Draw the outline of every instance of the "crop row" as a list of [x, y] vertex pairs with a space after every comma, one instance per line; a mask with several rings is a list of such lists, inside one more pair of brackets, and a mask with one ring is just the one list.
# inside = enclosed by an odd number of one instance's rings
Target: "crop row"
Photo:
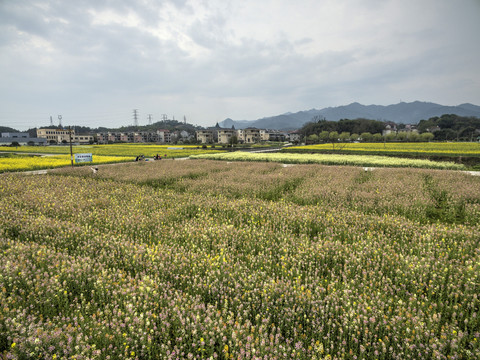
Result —
[[370, 155], [352, 155], [330, 154], [309, 154], [283, 153], [261, 153], [235, 152], [233, 153], [203, 154], [197, 155], [191, 155], [191, 159], [205, 159], [235, 161], [246, 161], [279, 162], [289, 164], [313, 164], [336, 165], [347, 165], [373, 167], [408, 167], [437, 169], [465, 169], [464, 165], [451, 162], [437, 162], [425, 159], [410, 159], [393, 157]]
[[387, 153], [391, 152], [395, 153], [416, 154], [444, 155], [455, 156], [480, 156], [480, 143], [466, 142], [432, 142], [410, 143], [393, 143], [389, 142], [385, 143], [340, 143], [333, 145], [331, 143], [291, 147], [287, 150], [321, 151], [335, 149], [339, 151], [343, 151], [367, 153]]
[[[135, 157], [141, 155], [148, 157], [152, 157], [158, 154], [163, 157], [172, 158], [187, 157], [193, 154], [197, 154], [207, 152], [221, 152], [221, 150], [206, 150], [202, 149], [198, 146], [186, 145], [164, 145], [142, 144], [110, 144], [108, 145], [80, 145], [72, 147], [74, 153], [92, 153], [93, 155], [112, 156], [120, 156]], [[15, 152], [35, 153], [58, 154], [69, 154], [70, 150], [69, 146], [22, 146], [15, 149]], [[5, 147], [0, 147], [0, 151], [5, 151], [10, 152], [13, 148]]]
[[[45, 169], [49, 169], [68, 166], [71, 165], [71, 159], [70, 155], [39, 156], [18, 156], [14, 155], [7, 157], [0, 157], [0, 173], [16, 171], [27, 171]], [[95, 155], [92, 162], [87, 163], [90, 164], [100, 164], [133, 161], [133, 157], [115, 156], [101, 156]]]

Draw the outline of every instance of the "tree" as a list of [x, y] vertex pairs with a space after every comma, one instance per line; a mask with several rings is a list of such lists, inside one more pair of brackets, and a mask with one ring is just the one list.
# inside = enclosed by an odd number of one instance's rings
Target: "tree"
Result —
[[335, 149], [335, 142], [339, 140], [338, 139], [339, 135], [337, 131], [333, 131], [329, 133], [329, 138], [332, 143], [333, 149]]
[[420, 136], [421, 141], [428, 142], [429, 142], [434, 139], [434, 134], [433, 134], [429, 132], [424, 132], [426, 133], [422, 133]]
[[328, 140], [329, 136], [329, 132], [327, 131], [322, 131], [319, 135], [319, 139], [323, 141], [324, 142], [326, 142]]
[[415, 142], [420, 140], [420, 137], [418, 133], [416, 132], [410, 132], [408, 135], [408, 140], [412, 142]]
[[358, 140], [360, 137], [361, 136], [357, 133], [353, 133], [352, 135], [351, 133], [350, 139], [353, 141], [358, 141]]
[[345, 142], [350, 139], [350, 133], [348, 132], [343, 132], [339, 135], [339, 139], [343, 142]]
[[384, 139], [383, 138], [382, 134], [378, 133], [374, 133], [376, 134], [373, 134], [372, 138], [374, 142], [380, 142]]
[[313, 143], [317, 143], [319, 138], [318, 139], [318, 135], [314, 134], [310, 135], [309, 135], [307, 139], [308, 141]]
[[234, 135], [230, 137], [229, 142], [230, 145], [237, 144], [238, 144], [238, 137], [235, 135]]
[[397, 139], [401, 141], [405, 141], [407, 138], [407, 132], [403, 131], [399, 132], [398, 131], [397, 138]]
[[396, 136], [396, 133], [392, 132], [390, 134], [389, 132], [386, 136], [385, 134], [385, 140], [387, 141], [391, 141], [395, 140]]
[[457, 136], [457, 135], [456, 131], [446, 128], [448, 129], [443, 129], [439, 130], [434, 133], [435, 139], [436, 140], [448, 141], [449, 140], [455, 140]]
[[362, 140], [363, 141], [367, 142], [371, 140], [372, 138], [372, 134], [369, 132], [365, 132], [361, 133], [360, 137]]

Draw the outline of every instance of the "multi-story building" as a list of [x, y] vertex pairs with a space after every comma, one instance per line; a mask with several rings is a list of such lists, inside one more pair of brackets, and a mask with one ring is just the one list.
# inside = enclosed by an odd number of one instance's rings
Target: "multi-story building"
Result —
[[90, 135], [74, 135], [76, 136], [72, 136], [72, 142], [78, 144], [89, 144], [94, 142], [94, 136]]
[[159, 129], [156, 131], [158, 138], [158, 142], [163, 143], [170, 143], [171, 141], [171, 134], [169, 130], [165, 129]]
[[260, 137], [261, 141], [268, 141], [269, 139], [269, 134], [268, 130], [264, 129], [260, 129]]
[[72, 137], [76, 134], [74, 130], [62, 129], [49, 129], [39, 128], [41, 129], [37, 129], [37, 137], [40, 138], [44, 138], [50, 143], [54, 142], [55, 143], [61, 143], [64, 141], [69, 142], [70, 140], [70, 133]]
[[217, 131], [213, 129], [208, 129], [204, 130], [200, 130], [196, 131], [196, 132], [197, 141], [199, 141], [203, 144], [207, 144], [216, 142], [217, 136]]
[[87, 144], [93, 142], [94, 137], [90, 135], [75, 135], [75, 130], [61, 129], [51, 129], [41, 128], [37, 130], [37, 137], [46, 139], [50, 143], [66, 143], [71, 141], [75, 143], [82, 144]]
[[258, 143], [260, 140], [261, 139], [260, 134], [260, 130], [255, 128], [247, 128], [243, 130], [244, 134], [244, 142], [247, 143]]
[[243, 129], [238, 129], [237, 131], [236, 129], [238, 141], [241, 143], [245, 142], [245, 133]]
[[236, 136], [237, 133], [235, 129], [219, 129], [218, 132], [218, 142], [224, 144], [228, 144], [230, 143], [233, 136]]
[[301, 138], [301, 136], [300, 132], [296, 130], [297, 131], [290, 131], [288, 134], [290, 143], [291, 142], [300, 142]]

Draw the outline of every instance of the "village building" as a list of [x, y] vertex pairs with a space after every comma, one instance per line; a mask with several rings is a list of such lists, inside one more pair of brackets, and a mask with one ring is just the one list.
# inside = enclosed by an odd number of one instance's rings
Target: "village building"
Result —
[[260, 134], [260, 130], [255, 128], [248, 128], [243, 130], [244, 143], [256, 143], [260, 142], [261, 139]]
[[1, 134], [0, 141], [0, 145], [10, 145], [14, 143], [18, 143], [20, 145], [47, 145], [47, 140], [43, 138], [34, 138], [30, 137], [28, 133], [18, 133], [6, 132]]
[[293, 131], [291, 131], [288, 133], [288, 137], [290, 142], [300, 142], [301, 140], [301, 135], [299, 131], [297, 130]]
[[170, 143], [171, 141], [171, 134], [169, 130], [165, 129], [159, 129], [156, 131], [158, 138], [158, 142], [163, 143]]
[[218, 132], [218, 142], [224, 144], [229, 144], [234, 136], [237, 136], [237, 131], [234, 129], [219, 129]]
[[207, 144], [214, 143], [218, 139], [218, 135], [216, 130], [212, 129], [207, 129], [205, 130], [200, 130], [196, 131], [196, 135], [197, 141], [201, 142], [203, 144]]
[[93, 143], [94, 139], [93, 135], [76, 135], [75, 130], [63, 129], [55, 129], [41, 128], [37, 130], [37, 137], [45, 139], [49, 143], [55, 143], [59, 144], [64, 143], [69, 143], [71, 139], [72, 143], [80, 144], [86, 144]]

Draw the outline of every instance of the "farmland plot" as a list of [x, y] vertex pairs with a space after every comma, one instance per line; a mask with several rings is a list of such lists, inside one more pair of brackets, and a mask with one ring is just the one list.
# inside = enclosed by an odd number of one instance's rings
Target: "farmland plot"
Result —
[[286, 168], [274, 163], [229, 163], [197, 160], [123, 164], [102, 168], [96, 176], [84, 168], [54, 170], [57, 175], [35, 176], [5, 175], [0, 178], [0, 353], [9, 358], [144, 359], [226, 358], [231, 359], [322, 359], [329, 358], [361, 359], [480, 358], [479, 334], [480, 252], [480, 179], [459, 172], [418, 169], [379, 169], [369, 173], [354, 167], [299, 165]]

